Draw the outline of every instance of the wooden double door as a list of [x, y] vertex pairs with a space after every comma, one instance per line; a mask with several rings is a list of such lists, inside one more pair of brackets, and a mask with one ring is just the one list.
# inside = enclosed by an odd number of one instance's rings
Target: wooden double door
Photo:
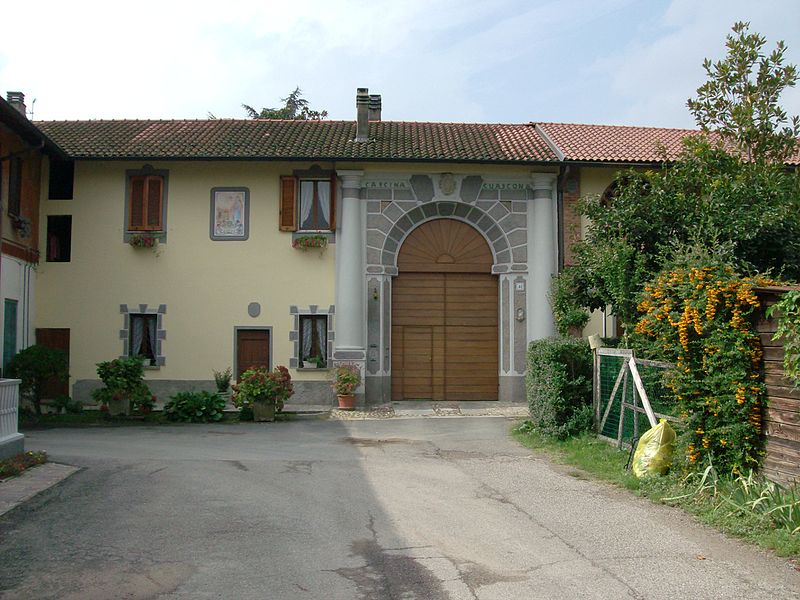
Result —
[[392, 304], [392, 398], [396, 400], [420, 399], [439, 400], [498, 400], [498, 286], [496, 277], [491, 274], [492, 255], [488, 246], [478, 232], [468, 225], [454, 220], [438, 220], [424, 224], [409, 236], [401, 249], [398, 259], [399, 274], [393, 281]]

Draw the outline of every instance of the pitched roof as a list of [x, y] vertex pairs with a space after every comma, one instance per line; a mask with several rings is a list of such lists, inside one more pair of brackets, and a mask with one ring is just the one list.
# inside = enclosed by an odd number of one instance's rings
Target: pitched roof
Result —
[[62, 159], [68, 158], [63, 150], [15, 108], [5, 100], [0, 97], [0, 123], [4, 124], [32, 146], [41, 146], [44, 151], [52, 156]]
[[37, 122], [38, 127], [76, 159], [154, 159], [363, 160], [529, 163], [558, 160], [553, 152], [530, 124], [475, 124], [457, 123], [371, 122], [369, 128], [369, 142], [355, 142], [356, 124], [352, 121], [219, 120], [106, 120]]
[[675, 159], [682, 148], [681, 141], [686, 136], [699, 134], [699, 130], [644, 127], [551, 123], [537, 123], [539, 130], [561, 150], [565, 161], [616, 162], [663, 162], [665, 150], [667, 159]]
[[[213, 119], [209, 120], [121, 120], [45, 121], [36, 123], [43, 134], [75, 159], [190, 160], [330, 160], [511, 163], [525, 164], [555, 162], [620, 163], [656, 163], [677, 158], [683, 137], [700, 134], [699, 130], [644, 127], [557, 123], [499, 124], [399, 122], [385, 121], [369, 123], [369, 142], [355, 142], [356, 126], [355, 121], [333, 121]], [[800, 149], [787, 164], [800, 165]]]
[[[686, 137], [700, 134], [701, 130], [629, 126], [621, 126], [535, 122], [536, 128], [561, 160], [567, 161], [603, 163], [659, 163], [665, 160], [676, 160], [682, 149], [682, 140]], [[800, 142], [794, 155], [785, 162], [790, 165], [800, 165]], [[710, 136], [713, 140], [715, 135], [712, 131]]]

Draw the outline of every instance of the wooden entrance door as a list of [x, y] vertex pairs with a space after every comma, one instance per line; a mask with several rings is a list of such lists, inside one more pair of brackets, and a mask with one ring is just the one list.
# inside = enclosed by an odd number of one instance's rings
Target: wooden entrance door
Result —
[[[38, 344], [53, 349], [60, 350], [66, 354], [67, 360], [67, 364], [69, 364], [70, 343], [70, 328], [38, 328], [35, 330], [36, 342]], [[45, 384], [43, 399], [53, 399], [69, 395], [69, 380], [60, 381], [53, 379]]]
[[392, 305], [392, 399], [469, 400], [496, 400], [498, 396], [498, 291], [496, 278], [491, 275], [492, 255], [487, 243], [471, 226], [453, 220], [436, 220], [423, 225], [413, 232], [403, 244], [398, 259], [399, 274], [393, 282]]
[[270, 368], [270, 333], [268, 330], [256, 329], [251, 330], [247, 329], [238, 329], [236, 335], [236, 380], [238, 380], [245, 371], [251, 368], [258, 367], [262, 367]]

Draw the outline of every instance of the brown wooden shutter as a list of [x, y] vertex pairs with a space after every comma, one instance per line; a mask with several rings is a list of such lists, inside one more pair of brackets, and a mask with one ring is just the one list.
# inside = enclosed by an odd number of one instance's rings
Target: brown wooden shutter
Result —
[[143, 230], [146, 228], [144, 199], [145, 183], [146, 178], [143, 176], [133, 176], [130, 181], [130, 188], [129, 209], [128, 218], [129, 216], [128, 230], [133, 231]]
[[295, 177], [289, 176], [283, 176], [280, 179], [281, 184], [280, 197], [279, 231], [297, 231], [297, 199], [296, 190], [297, 186]]
[[337, 204], [336, 200], [337, 178], [335, 171], [331, 176], [330, 187], [330, 230], [335, 232], [336, 226], [336, 210]]
[[151, 176], [146, 179], [147, 191], [146, 229], [152, 231], [158, 231], [162, 229], [162, 204], [163, 178], [159, 176]]

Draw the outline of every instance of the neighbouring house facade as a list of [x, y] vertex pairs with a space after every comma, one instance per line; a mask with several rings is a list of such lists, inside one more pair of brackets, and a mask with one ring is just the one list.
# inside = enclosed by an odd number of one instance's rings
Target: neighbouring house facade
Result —
[[2, 209], [0, 219], [1, 258], [0, 263], [0, 300], [3, 312], [0, 321], [0, 335], [3, 341], [2, 354], [2, 373], [4, 374], [10, 360], [20, 350], [34, 343], [36, 268], [40, 258], [40, 200], [42, 184], [42, 162], [56, 164], [68, 158], [61, 150], [27, 119], [24, 95], [18, 92], [9, 92], [6, 100], [0, 99], [0, 205]]
[[[528, 343], [556, 332], [547, 295], [552, 277], [570, 258], [570, 246], [582, 229], [575, 205], [581, 195], [603, 193], [621, 168], [659, 164], [661, 146], [676, 152], [685, 130], [536, 123], [513, 125], [392, 122], [380, 120], [380, 97], [358, 90], [356, 121], [207, 120], [203, 121], [54, 121], [35, 124], [70, 160], [44, 160], [40, 181], [61, 181], [61, 186], [43, 186], [37, 235], [42, 258], [36, 273], [35, 329], [43, 339], [57, 339], [70, 352], [71, 396], [86, 403], [98, 383], [95, 363], [120, 356], [141, 355], [146, 362], [148, 384], [161, 401], [184, 389], [213, 389], [212, 371], [232, 366], [236, 375], [253, 365], [288, 365], [295, 382], [295, 402], [332, 404], [328, 368], [342, 362], [357, 364], [365, 377], [360, 401], [373, 404], [402, 399], [524, 401], [525, 354]], [[587, 328], [597, 333], [606, 326], [597, 314]]]

